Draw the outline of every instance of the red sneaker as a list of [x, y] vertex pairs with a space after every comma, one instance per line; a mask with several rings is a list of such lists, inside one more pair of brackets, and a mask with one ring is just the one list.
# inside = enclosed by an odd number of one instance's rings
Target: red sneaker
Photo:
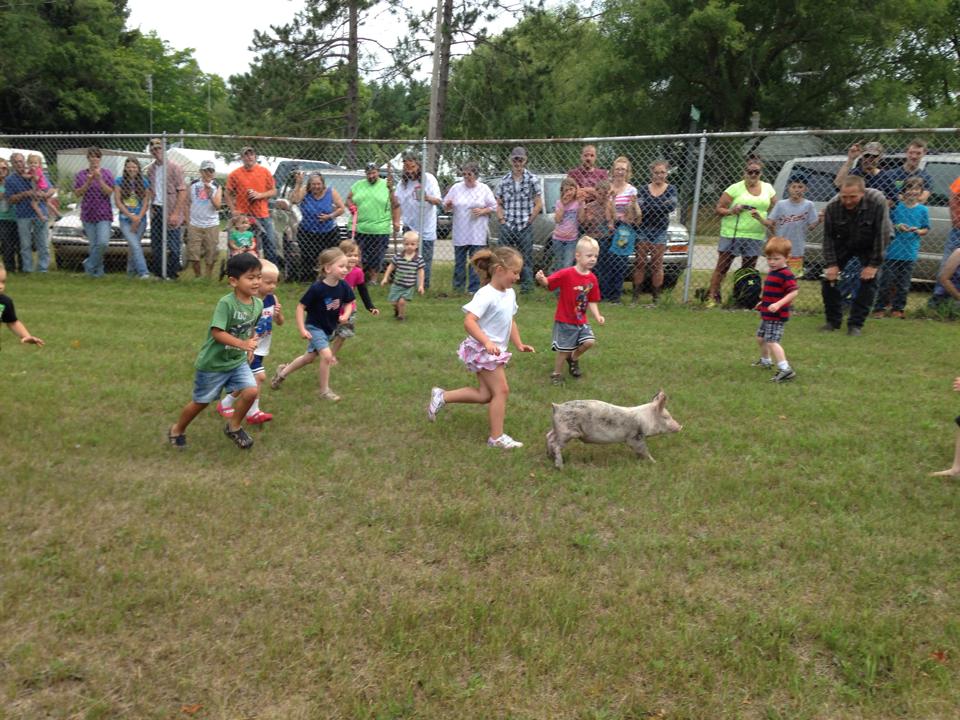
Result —
[[246, 422], [251, 425], [256, 425], [265, 423], [270, 421], [273, 419], [273, 415], [259, 410], [258, 412], [246, 418]]

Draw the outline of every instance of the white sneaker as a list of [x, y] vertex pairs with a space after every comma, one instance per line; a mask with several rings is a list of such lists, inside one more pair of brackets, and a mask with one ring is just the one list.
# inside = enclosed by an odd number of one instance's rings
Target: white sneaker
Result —
[[427, 414], [428, 420], [432, 422], [436, 420], [436, 415], [445, 404], [445, 401], [443, 396], [444, 390], [438, 387], [433, 387], [431, 391], [431, 397], [427, 409]]
[[523, 443], [515, 440], [505, 433], [498, 438], [488, 438], [488, 447], [495, 447], [503, 449], [513, 449], [523, 447]]

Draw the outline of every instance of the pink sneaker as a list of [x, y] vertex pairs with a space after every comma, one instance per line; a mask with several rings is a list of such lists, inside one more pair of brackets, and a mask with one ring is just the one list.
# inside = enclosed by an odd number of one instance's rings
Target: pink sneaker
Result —
[[246, 418], [246, 422], [251, 425], [259, 425], [270, 421], [273, 419], [273, 415], [262, 411], [259, 411]]

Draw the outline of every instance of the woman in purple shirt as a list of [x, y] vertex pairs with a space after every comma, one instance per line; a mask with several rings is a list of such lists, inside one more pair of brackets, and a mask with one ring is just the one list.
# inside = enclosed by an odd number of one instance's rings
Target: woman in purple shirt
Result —
[[113, 217], [112, 201], [114, 182], [112, 174], [100, 167], [102, 155], [100, 148], [92, 146], [87, 150], [88, 169], [80, 171], [75, 178], [75, 192], [80, 199], [81, 217], [84, 231], [89, 243], [89, 254], [83, 264], [85, 272], [92, 277], [100, 277], [104, 275], [103, 256], [109, 242]]
[[299, 206], [302, 217], [297, 229], [297, 238], [300, 248], [303, 270], [309, 276], [298, 279], [309, 282], [316, 278], [316, 265], [319, 254], [325, 249], [338, 246], [340, 239], [339, 230], [334, 219], [345, 212], [345, 206], [339, 194], [335, 189], [326, 187], [324, 176], [318, 172], [311, 173], [304, 187], [302, 173], [298, 173], [294, 189], [290, 198], [291, 203]]

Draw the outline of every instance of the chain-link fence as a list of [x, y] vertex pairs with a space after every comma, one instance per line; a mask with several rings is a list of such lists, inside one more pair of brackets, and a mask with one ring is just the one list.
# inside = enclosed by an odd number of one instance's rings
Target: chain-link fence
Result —
[[[367, 265], [377, 266], [381, 249], [372, 238], [393, 235], [393, 210], [365, 188], [368, 178], [388, 177], [398, 203], [401, 227], [419, 229], [434, 291], [469, 290], [476, 284], [465, 263], [475, 248], [498, 242], [514, 244], [526, 254], [529, 268], [549, 270], [572, 260], [576, 237], [586, 231], [601, 243], [597, 271], [607, 300], [668, 297], [675, 301], [735, 301], [734, 275], [742, 263], [768, 270], [761, 248], [769, 233], [792, 238], [789, 263], [803, 280], [819, 280], [824, 270], [822, 211], [837, 192], [837, 174], [859, 174], [889, 201], [893, 223], [883, 240], [886, 264], [877, 283], [876, 310], [899, 311], [926, 303], [946, 248], [959, 242], [960, 229], [951, 234], [950, 187], [960, 175], [960, 139], [954, 129], [792, 131], [550, 140], [404, 141], [181, 135], [164, 135], [161, 152], [152, 154], [147, 135], [25, 135], [0, 137], [0, 157], [40, 155], [44, 178], [56, 194], [39, 211], [21, 199], [16, 208], [0, 207], [4, 260], [8, 268], [43, 269], [43, 248], [51, 248], [50, 269], [81, 271], [90, 249], [78, 211], [78, 177], [88, 168], [87, 147], [102, 148], [101, 167], [118, 179], [131, 156], [148, 176], [156, 154], [183, 170], [187, 198], [204, 162], [212, 162], [214, 182], [225, 187], [231, 174], [243, 167], [242, 148], [252, 146], [276, 185], [277, 195], [267, 201], [244, 202], [242, 182], [222, 199], [219, 251], [226, 254], [229, 207], [253, 215], [264, 254], [277, 259], [292, 280], [309, 280], [320, 248], [356, 235]], [[131, 237], [116, 209], [104, 255], [106, 269], [135, 272], [128, 248], [138, 241], [152, 274], [174, 276], [182, 266], [206, 272], [206, 256], [179, 229], [190, 224], [189, 211], [179, 212], [175, 192], [163, 212], [147, 211]], [[860, 273], [855, 261], [845, 268], [836, 286], [844, 303], [856, 297]], [[820, 283], [801, 282], [798, 309], [822, 309]], [[906, 190], [914, 175], [921, 177], [918, 211]], [[44, 182], [26, 166], [21, 174], [35, 188]], [[584, 188], [563, 190], [570, 171]], [[175, 253], [162, 253], [165, 239], [174, 246]], [[596, 187], [605, 173], [611, 186]], [[17, 252], [33, 248], [28, 261]], [[788, 201], [775, 211], [773, 201]]]

